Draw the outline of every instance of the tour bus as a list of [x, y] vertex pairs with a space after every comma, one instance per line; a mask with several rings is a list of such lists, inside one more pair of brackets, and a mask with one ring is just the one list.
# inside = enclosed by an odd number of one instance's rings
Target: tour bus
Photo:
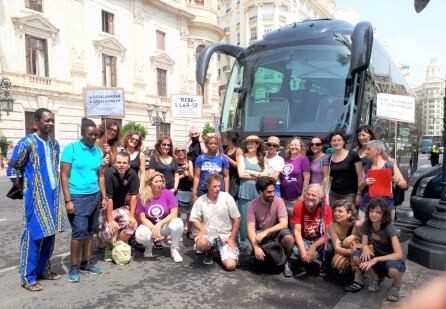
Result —
[[[246, 48], [227, 44], [215, 44], [206, 47], [199, 56], [196, 74], [197, 82], [204, 87], [209, 62], [213, 53], [218, 52], [236, 58], [227, 84], [219, 128], [221, 133], [233, 129], [239, 130], [243, 136], [255, 134], [265, 138], [271, 135], [277, 135], [284, 143], [288, 137], [298, 136], [306, 140], [316, 135], [326, 137], [331, 131], [342, 130], [346, 133], [349, 147], [353, 147], [356, 141], [355, 132], [360, 125], [370, 125], [380, 139], [384, 141], [390, 153], [401, 155], [412, 150], [406, 146], [414, 141], [414, 125], [376, 118], [377, 93], [386, 93], [407, 96], [413, 96], [410, 88], [385, 50], [373, 36], [373, 28], [369, 22], [361, 22], [354, 26], [345, 21], [328, 19], [318, 19], [295, 23], [267, 34], [260, 40]], [[395, 136], [401, 129], [410, 130], [409, 136]]]

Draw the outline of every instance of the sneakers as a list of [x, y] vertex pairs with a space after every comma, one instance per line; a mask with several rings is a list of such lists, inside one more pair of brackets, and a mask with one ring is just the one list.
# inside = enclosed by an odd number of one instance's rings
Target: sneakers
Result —
[[178, 250], [179, 249], [171, 249], [171, 256], [175, 263], [179, 263], [183, 261], [183, 259]]
[[147, 258], [151, 258], [155, 256], [153, 255], [152, 250], [152, 246], [146, 246], [143, 248], [145, 248], [143, 256]]
[[71, 269], [68, 276], [68, 280], [71, 282], [76, 283], [74, 282], [79, 282], [80, 280], [80, 276], [79, 272], [77, 268], [72, 268], [74, 269]]
[[293, 275], [293, 273], [290, 267], [290, 262], [287, 262], [284, 267], [283, 274], [286, 277], [292, 277]]
[[105, 250], [104, 257], [104, 261], [107, 262], [111, 262], [113, 261], [112, 254], [112, 249], [107, 247]]
[[98, 267], [94, 265], [89, 262], [85, 263], [87, 264], [82, 264], [81, 262], [80, 271], [81, 272], [87, 272], [91, 274], [101, 274], [102, 272], [101, 268]]
[[211, 251], [209, 250], [208, 250], [204, 252], [203, 259], [203, 263], [207, 265], [209, 265], [213, 264], [213, 255]]

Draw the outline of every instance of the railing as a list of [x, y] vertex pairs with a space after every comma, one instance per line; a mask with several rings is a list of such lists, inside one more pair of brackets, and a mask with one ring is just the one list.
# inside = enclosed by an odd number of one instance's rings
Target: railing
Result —
[[33, 75], [28, 75], [29, 81], [31, 83], [46, 85], [51, 86], [51, 79], [46, 77], [37, 76]]

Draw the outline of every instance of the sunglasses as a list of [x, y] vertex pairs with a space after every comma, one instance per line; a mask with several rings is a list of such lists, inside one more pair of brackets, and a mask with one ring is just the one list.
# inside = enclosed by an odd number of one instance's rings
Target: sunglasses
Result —
[[322, 146], [322, 143], [311, 143], [311, 145], [310, 143], [311, 147], [315, 146], [316, 147]]
[[139, 142], [141, 140], [139, 138], [135, 138], [131, 137], [132, 138], [128, 139], [136, 142]]
[[175, 152], [186, 152], [185, 149], [181, 149], [179, 150], [175, 150]]
[[116, 133], [118, 132], [117, 129], [111, 128], [108, 129], [108, 130], [113, 132]]
[[279, 145], [267, 143], [268, 148], [269, 147], [272, 147], [277, 148], [278, 146]]
[[160, 145], [163, 147], [169, 147], [170, 149], [171, 145], [172, 144], [166, 144], [164, 143]]

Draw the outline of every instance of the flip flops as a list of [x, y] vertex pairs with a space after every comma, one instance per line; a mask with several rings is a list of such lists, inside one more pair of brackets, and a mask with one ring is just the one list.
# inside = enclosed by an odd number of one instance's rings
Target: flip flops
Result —
[[40, 291], [44, 289], [43, 288], [40, 284], [39, 282], [35, 282], [31, 284], [22, 284], [22, 287], [29, 291], [34, 292]]
[[361, 290], [364, 286], [364, 284], [354, 281], [348, 285], [344, 287], [344, 291], [348, 292], [355, 293]]

